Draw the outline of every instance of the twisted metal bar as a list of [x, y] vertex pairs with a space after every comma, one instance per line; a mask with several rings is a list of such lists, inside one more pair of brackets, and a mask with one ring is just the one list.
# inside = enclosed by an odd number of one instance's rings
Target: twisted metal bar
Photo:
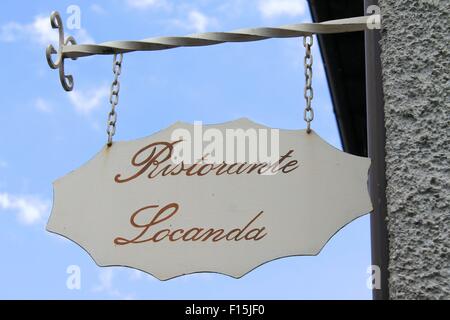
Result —
[[88, 44], [67, 46], [63, 48], [64, 57], [74, 58], [99, 54], [104, 54], [125, 53], [135, 51], [149, 51], [170, 49], [180, 47], [205, 46], [220, 44], [228, 42], [247, 42], [263, 40], [273, 38], [285, 38], [298, 37], [320, 33], [335, 33], [361, 31], [366, 29], [369, 16], [362, 16], [353, 18], [330, 21], [319, 23], [307, 23], [287, 25], [276, 28], [267, 28], [269, 27], [257, 28], [241, 29], [229, 32], [213, 32], [194, 34], [182, 37], [162, 37], [152, 38], [136, 41], [114, 41], [97, 44]]
[[[245, 42], [258, 41], [273, 38], [282, 38], [301, 37], [306, 35], [340, 33], [346, 32], [363, 31], [375, 16], [364, 16], [330, 21], [319, 23], [307, 23], [288, 25], [275, 28], [269, 27], [241, 29], [229, 32], [211, 32], [172, 37], [160, 37], [134, 41], [113, 41], [96, 44], [85, 44], [77, 45], [73, 38], [69, 37], [65, 42], [60, 39], [64, 39], [63, 27], [58, 12], [53, 12], [51, 17], [52, 27], [59, 29], [60, 35], [58, 58], [57, 62], [53, 63], [49, 57], [51, 53], [56, 53], [55, 49], [47, 49], [47, 59], [51, 68], [59, 67], [61, 80], [65, 89], [69, 92], [73, 86], [73, 82], [71, 76], [64, 76], [64, 58], [68, 58], [75, 59], [81, 57], [95, 55], [116, 54], [137, 51], [150, 51], [170, 49], [180, 47], [206, 46], [219, 44], [229, 42]], [[64, 86], [66, 79], [70, 80], [72, 86]]]

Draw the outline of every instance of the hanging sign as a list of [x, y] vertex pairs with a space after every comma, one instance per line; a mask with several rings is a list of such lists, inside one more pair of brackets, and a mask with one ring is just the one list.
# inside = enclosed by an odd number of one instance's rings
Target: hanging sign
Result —
[[367, 188], [367, 179], [370, 160], [342, 152], [329, 145], [314, 132], [271, 129], [243, 118], [226, 124], [204, 126], [179, 122], [149, 137], [127, 142], [116, 142], [110, 147], [106, 146], [89, 162], [54, 183], [54, 206], [46, 229], [71, 239], [85, 249], [100, 266], [127, 266], [147, 272], [162, 280], [196, 272], [217, 272], [238, 278], [261, 264], [278, 258], [297, 255], [316, 255], [336, 232], [351, 221], [372, 210]]

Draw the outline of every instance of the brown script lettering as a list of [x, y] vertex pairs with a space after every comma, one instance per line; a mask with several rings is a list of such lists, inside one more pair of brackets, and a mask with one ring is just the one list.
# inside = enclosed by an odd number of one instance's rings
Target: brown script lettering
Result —
[[173, 218], [178, 212], [180, 206], [176, 203], [171, 203], [158, 210], [148, 223], [137, 223], [139, 217], [147, 215], [149, 210], [158, 208], [158, 205], [151, 205], [140, 208], [131, 215], [130, 220], [130, 224], [139, 231], [137, 235], [129, 239], [122, 237], [116, 237], [113, 242], [117, 245], [137, 244], [148, 242], [157, 243], [164, 240], [172, 242], [179, 241], [203, 241], [201, 242], [210, 241], [214, 242], [223, 241], [239, 241], [243, 240], [248, 241], [258, 241], [264, 238], [267, 234], [265, 227], [253, 227], [253, 225], [263, 214], [263, 210], [254, 217], [242, 228], [236, 228], [228, 230], [217, 228], [194, 227], [187, 229], [180, 228], [174, 230], [167, 228], [157, 229], [158, 225]]
[[[131, 159], [131, 165], [137, 168], [136, 172], [128, 177], [124, 177], [119, 172], [113, 180], [117, 183], [125, 183], [137, 178], [145, 173], [150, 180], [159, 176], [174, 176], [182, 174], [189, 176], [203, 176], [211, 174], [218, 176], [226, 174], [227, 175], [255, 174], [262, 175], [270, 170], [273, 173], [282, 172], [280, 173], [287, 174], [295, 170], [299, 167], [299, 161], [290, 159], [295, 150], [289, 151], [276, 162], [272, 164], [266, 163], [244, 163], [240, 164], [236, 163], [228, 164], [224, 162], [218, 164], [206, 163], [206, 164], [201, 161], [189, 165], [182, 162], [178, 164], [174, 164], [170, 161], [174, 150], [174, 146], [182, 140], [172, 142], [154, 142], [138, 150]], [[201, 160], [205, 161], [208, 155], [205, 155]]]

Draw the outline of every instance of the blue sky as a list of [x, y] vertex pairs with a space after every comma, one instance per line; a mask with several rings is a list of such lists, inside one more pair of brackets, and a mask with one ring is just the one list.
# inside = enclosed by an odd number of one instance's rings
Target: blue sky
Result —
[[[368, 215], [356, 220], [336, 234], [317, 257], [290, 257], [265, 264], [238, 280], [223, 275], [197, 274], [162, 282], [141, 272], [119, 267], [99, 268], [79, 246], [44, 230], [52, 206], [52, 182], [86, 162], [104, 145], [109, 86], [112, 79], [112, 56], [98, 56], [66, 61], [67, 73], [75, 75], [75, 88], [72, 93], [65, 92], [60, 85], [57, 72], [48, 67], [45, 57], [45, 47], [56, 38], [57, 32], [50, 29], [48, 17], [53, 10], [60, 11], [64, 21], [70, 16], [65, 12], [69, 5], [78, 5], [81, 10], [81, 30], [66, 30], [66, 34], [74, 35], [79, 43], [138, 39], [163, 35], [180, 35], [205, 31], [222, 31], [255, 26], [272, 26], [311, 21], [305, 0], [205, 0], [183, 1], [160, 0], [66, 1], [7, 1], [3, 1], [0, 16], [0, 59], [3, 63], [0, 79], [0, 200], [0, 298], [117, 299], [371, 299], [371, 292], [366, 286], [367, 268], [370, 264], [370, 235]], [[251, 43], [229, 44], [199, 48], [185, 48], [156, 52], [129, 53], [124, 56], [116, 140], [127, 140], [147, 136], [179, 120], [190, 122], [218, 123], [245, 117], [272, 127], [291, 129], [304, 128], [303, 115], [303, 47], [300, 39], [279, 39]], [[315, 131], [335, 147], [341, 147], [324, 72], [316, 42], [314, 48], [314, 107], [316, 117], [312, 125]], [[81, 271], [81, 289], [69, 290], [66, 285], [67, 267], [78, 265]]]

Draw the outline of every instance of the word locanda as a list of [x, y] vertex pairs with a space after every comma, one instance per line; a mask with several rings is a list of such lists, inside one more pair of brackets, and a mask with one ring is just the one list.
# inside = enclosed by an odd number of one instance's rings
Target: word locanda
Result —
[[163, 241], [176, 242], [180, 241], [184, 242], [193, 241], [205, 242], [208, 241], [214, 242], [225, 241], [258, 241], [264, 238], [267, 234], [265, 226], [255, 227], [257, 222], [263, 215], [263, 210], [254, 216], [251, 220], [242, 227], [238, 227], [227, 230], [221, 228], [217, 228], [197, 226], [185, 228], [179, 228], [175, 229], [160, 227], [165, 221], [172, 220], [179, 210], [179, 205], [176, 203], [171, 203], [158, 210], [148, 223], [139, 223], [141, 216], [148, 216], [148, 211], [160, 207], [157, 205], [150, 205], [140, 208], [131, 215], [130, 221], [131, 226], [137, 230], [137, 234], [128, 238], [121, 236], [114, 238], [114, 244], [121, 245], [147, 243], [157, 243]]

